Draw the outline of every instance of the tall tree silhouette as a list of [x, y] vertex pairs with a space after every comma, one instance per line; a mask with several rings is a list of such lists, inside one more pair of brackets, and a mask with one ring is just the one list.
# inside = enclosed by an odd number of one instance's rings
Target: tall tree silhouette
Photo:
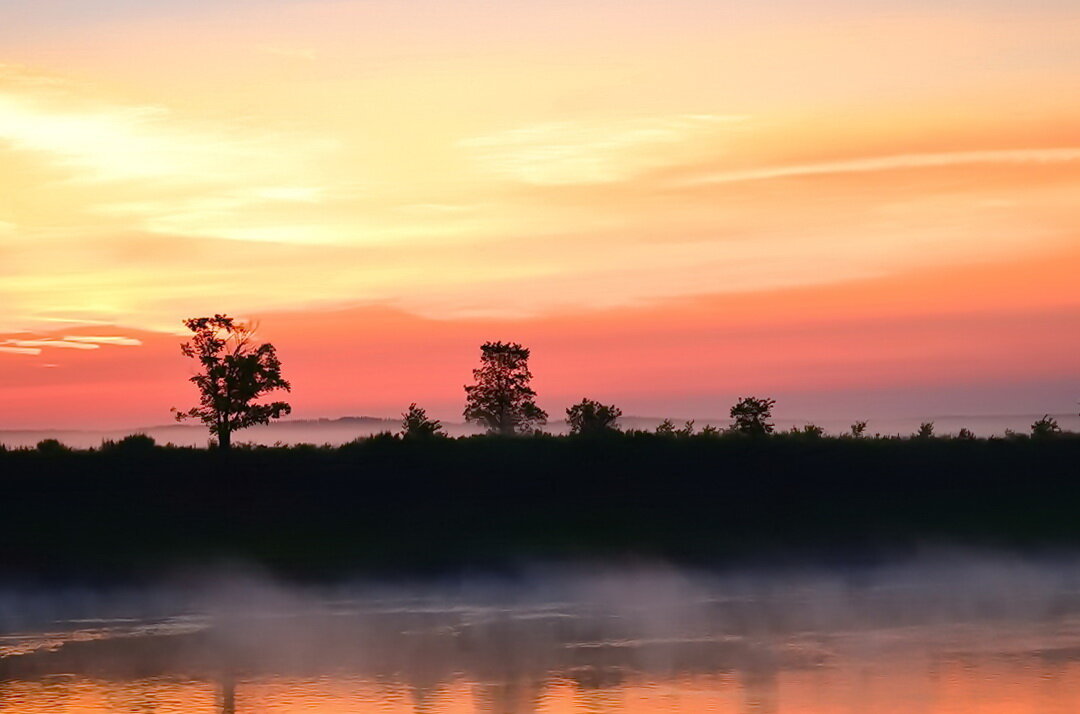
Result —
[[291, 413], [290, 405], [282, 401], [259, 403], [255, 401], [267, 393], [280, 389], [290, 392], [291, 386], [281, 375], [281, 365], [273, 344], [256, 344], [253, 339], [254, 329], [250, 324], [238, 322], [229, 316], [218, 314], [214, 316], [186, 319], [184, 323], [195, 335], [180, 347], [182, 354], [198, 361], [201, 371], [189, 380], [199, 388], [200, 406], [184, 411], [173, 409], [177, 420], [196, 419], [207, 425], [222, 449], [230, 449], [232, 431], [264, 423]]
[[532, 429], [547, 422], [547, 414], [534, 403], [536, 394], [530, 385], [532, 375], [528, 367], [530, 350], [517, 343], [487, 342], [481, 346], [481, 367], [472, 371], [476, 384], [465, 387], [466, 395], [465, 420], [483, 425], [492, 433], [511, 435]]
[[764, 435], [771, 434], [775, 426], [769, 421], [772, 416], [772, 409], [776, 402], [770, 398], [745, 397], [740, 399], [735, 405], [731, 407], [730, 414], [733, 420], [731, 430], [735, 432], [752, 435]]

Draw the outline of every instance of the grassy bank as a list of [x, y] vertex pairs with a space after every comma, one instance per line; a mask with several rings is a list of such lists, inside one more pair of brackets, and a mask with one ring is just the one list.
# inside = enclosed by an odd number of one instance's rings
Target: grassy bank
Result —
[[11, 577], [95, 579], [145, 576], [227, 561], [251, 562], [291, 577], [339, 577], [357, 574], [421, 574], [508, 567], [531, 560], [652, 557], [705, 566], [754, 559], [860, 558], [937, 543], [1021, 548], [1080, 546], [1080, 436], [1065, 435], [1044, 439], [841, 439], [785, 435], [759, 439], [698, 436], [682, 438], [637, 434], [598, 439], [559, 437], [437, 439], [422, 443], [380, 437], [336, 448], [301, 447], [237, 449], [230, 453], [131, 444], [89, 451], [52, 449], [0, 451], [0, 574]]

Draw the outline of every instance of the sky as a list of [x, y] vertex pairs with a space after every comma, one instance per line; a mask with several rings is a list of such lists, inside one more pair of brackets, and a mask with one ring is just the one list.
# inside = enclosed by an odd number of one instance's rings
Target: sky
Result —
[[416, 401], [443, 419], [460, 419], [464, 390], [483, 340], [515, 340], [530, 346], [541, 405], [555, 416], [584, 396], [618, 404], [627, 413], [688, 418], [722, 417], [738, 395], [774, 396], [781, 415], [852, 419], [905, 415], [1076, 412], [1080, 391], [1080, 5], [1067, 1], [705, 0], [458, 1], [322, 0], [0, 0], [0, 428], [139, 426], [169, 421], [169, 407], [193, 405], [192, 369], [178, 353], [186, 317], [222, 312], [255, 321], [280, 351], [297, 417], [394, 416]]

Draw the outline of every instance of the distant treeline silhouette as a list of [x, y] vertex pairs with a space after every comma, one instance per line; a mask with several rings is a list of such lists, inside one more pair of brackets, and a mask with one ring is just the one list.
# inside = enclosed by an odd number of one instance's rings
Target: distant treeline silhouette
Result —
[[273, 346], [254, 342], [251, 328], [220, 315], [186, 321], [196, 337], [182, 349], [198, 363], [199, 406], [178, 415], [208, 424], [221, 449], [160, 446], [149, 436], [133, 435], [86, 450], [71, 449], [56, 440], [41, 441], [36, 448], [0, 449], [0, 579], [120, 580], [153, 577], [216, 562], [248, 562], [288, 577], [331, 578], [370, 573], [413, 576], [516, 567], [536, 560], [647, 559], [716, 567], [744, 559], [863, 559], [897, 555], [934, 543], [1017, 548], [1080, 547], [1080, 435], [1064, 433], [1050, 416], [1034, 422], [1030, 435], [977, 438], [969, 431], [942, 437], [926, 421], [912, 437], [868, 435], [865, 420], [853, 424], [849, 433], [829, 436], [813, 424], [778, 433], [772, 421], [773, 399], [746, 396], [731, 407], [728, 427], [662, 424], [653, 431], [619, 430], [620, 409], [588, 398], [566, 408], [569, 435], [555, 436], [538, 431], [548, 417], [535, 403], [528, 349], [516, 343], [488, 342], [481, 347], [481, 364], [466, 391], [465, 417], [486, 427], [488, 434], [447, 439], [441, 424], [413, 402], [404, 413], [400, 428], [339, 446], [257, 446], [233, 442], [233, 431], [289, 414], [289, 404], [258, 400], [288, 386]]
[[337, 447], [234, 445], [230, 451], [158, 446], [148, 437], [133, 436], [92, 450], [72, 450], [50, 441], [35, 449], [0, 450], [0, 580], [6, 577], [119, 580], [152, 577], [215, 562], [247, 562], [287, 577], [335, 578], [357, 574], [422, 575], [508, 568], [536, 561], [641, 558], [709, 567], [747, 560], [865, 559], [906, 553], [928, 544], [1014, 548], [1080, 547], [1080, 436], [1066, 433], [1046, 440], [1026, 437], [983, 439], [828, 437], [786, 432], [762, 438], [735, 433], [712, 434], [676, 429], [670, 432], [608, 432], [601, 435], [437, 438], [412, 439], [388, 433]]
[[[233, 432], [290, 414], [291, 406], [283, 401], [260, 403], [260, 397], [278, 390], [291, 391], [291, 384], [282, 377], [282, 366], [273, 345], [255, 343], [253, 326], [220, 313], [211, 317], [190, 318], [183, 323], [195, 336], [180, 347], [183, 355], [198, 361], [199, 371], [189, 379], [199, 389], [200, 406], [183, 411], [173, 408], [177, 420], [198, 419], [208, 427], [220, 449], [231, 449]], [[536, 404], [536, 393], [531, 384], [533, 376], [528, 365], [530, 350], [517, 342], [485, 342], [481, 347], [481, 366], [473, 371], [474, 384], [465, 386], [466, 404], [463, 414], [467, 422], [480, 424], [492, 435], [515, 436], [539, 432], [549, 415]], [[776, 400], [751, 396], [740, 398], [730, 409], [731, 424], [723, 429], [708, 424], [697, 433], [708, 438], [729, 435], [762, 437], [775, 434], [772, 412]], [[617, 407], [586, 398], [566, 409], [566, 419], [571, 435], [596, 437], [620, 431], [618, 421], [623, 412]], [[446, 437], [443, 426], [414, 401], [402, 415], [401, 437], [410, 441]], [[1043, 438], [1062, 434], [1058, 422], [1048, 415], [1031, 425], [1031, 436]], [[666, 419], [655, 431], [663, 436], [686, 437], [696, 434], [693, 420], [680, 427]], [[822, 438], [825, 430], [813, 423], [793, 428], [790, 433], [808, 438]], [[935, 437], [933, 422], [924, 422], [913, 436], [922, 440]], [[867, 421], [856, 421], [847, 436], [866, 438]], [[955, 438], [975, 439], [973, 432], [962, 428]]]

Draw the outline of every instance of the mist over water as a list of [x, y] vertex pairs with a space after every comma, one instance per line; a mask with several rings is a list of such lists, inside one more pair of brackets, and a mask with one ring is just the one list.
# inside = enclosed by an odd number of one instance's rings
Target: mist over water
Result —
[[418, 584], [358, 582], [321, 587], [284, 584], [237, 567], [137, 589], [102, 591], [7, 586], [0, 595], [0, 710], [26, 712], [282, 712], [286, 711], [677, 712], [981, 711], [976, 704], [992, 696], [1012, 698], [1026, 711], [1064, 711], [1080, 690], [1080, 558], [1073, 555], [1034, 559], [966, 552], [941, 552], [914, 560], [846, 570], [748, 570], [720, 573], [691, 572], [653, 564], [633, 567], [537, 567], [511, 578], [470, 577]]

